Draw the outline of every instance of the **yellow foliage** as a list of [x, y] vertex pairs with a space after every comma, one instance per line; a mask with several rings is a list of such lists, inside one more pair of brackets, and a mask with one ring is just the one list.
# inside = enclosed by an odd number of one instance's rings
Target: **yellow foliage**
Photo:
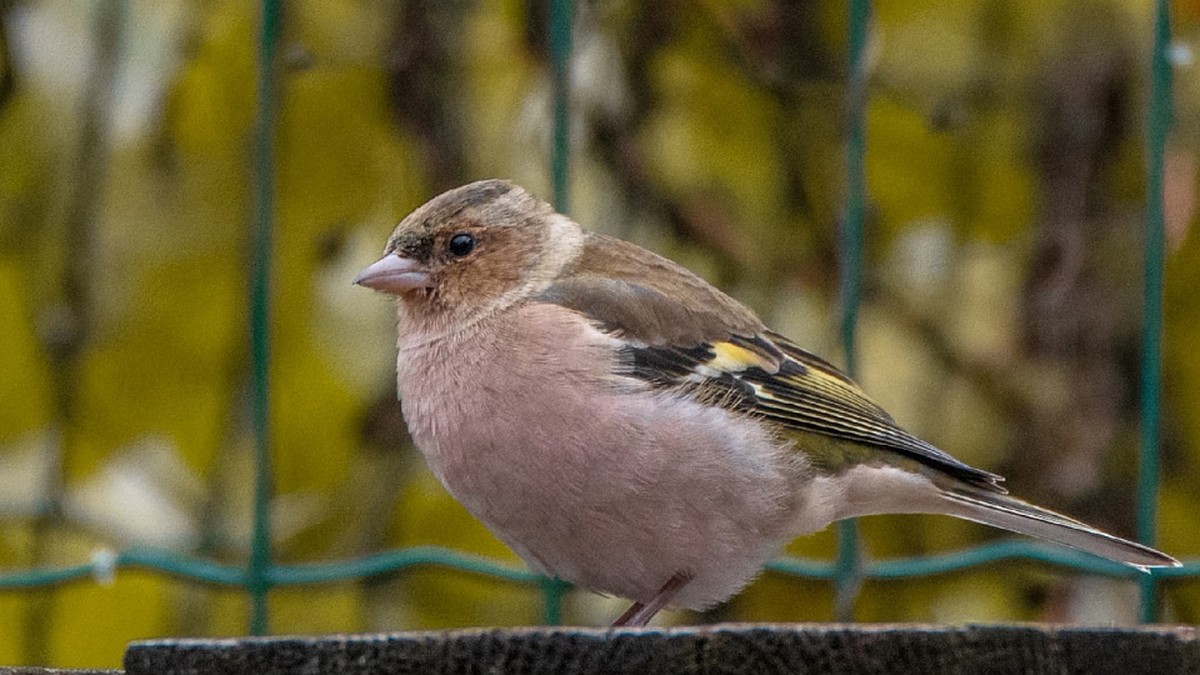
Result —
[[37, 341], [33, 322], [27, 307], [21, 300], [25, 295], [17, 273], [17, 265], [0, 260], [0, 323], [5, 329], [0, 330], [0, 354], [4, 355], [3, 375], [0, 379], [0, 443], [12, 443], [17, 437], [47, 424], [53, 406], [49, 387], [50, 373]]

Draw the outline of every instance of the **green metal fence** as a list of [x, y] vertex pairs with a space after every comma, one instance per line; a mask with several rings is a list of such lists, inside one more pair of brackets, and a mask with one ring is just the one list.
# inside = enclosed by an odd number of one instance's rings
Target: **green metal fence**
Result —
[[[543, 620], [548, 624], [559, 624], [566, 583], [486, 559], [436, 547], [411, 547], [343, 561], [297, 565], [278, 565], [271, 560], [268, 512], [271, 495], [268, 400], [269, 382], [271, 255], [273, 204], [273, 132], [277, 101], [275, 65], [281, 19], [280, 0], [262, 0], [259, 38], [258, 111], [254, 149], [255, 197], [251, 283], [252, 418], [255, 440], [254, 513], [251, 552], [245, 566], [222, 564], [166, 550], [133, 548], [114, 554], [98, 554], [85, 563], [0, 574], [0, 589], [36, 589], [81, 579], [110, 577], [117, 569], [147, 569], [187, 581], [243, 590], [252, 598], [248, 629], [254, 635], [269, 631], [267, 595], [274, 588], [334, 583], [396, 573], [416, 566], [439, 566], [539, 588], [544, 600]], [[1144, 270], [1144, 300], [1141, 361], [1141, 426], [1137, 496], [1137, 537], [1142, 543], [1154, 545], [1159, 464], [1160, 376], [1163, 300], [1164, 236], [1163, 186], [1164, 148], [1171, 121], [1171, 86], [1169, 0], [1156, 0], [1147, 133], [1148, 167]], [[942, 555], [888, 560], [866, 560], [859, 554], [859, 539], [853, 521], [839, 524], [839, 552], [833, 562], [783, 558], [767, 564], [776, 573], [834, 582], [837, 591], [835, 614], [841, 620], [853, 620], [852, 605], [863, 580], [924, 577], [988, 565], [1005, 560], [1030, 560], [1097, 575], [1138, 579], [1141, 593], [1140, 618], [1149, 623], [1158, 617], [1157, 595], [1161, 579], [1200, 577], [1200, 560], [1145, 575], [1125, 566], [1080, 552], [1023, 539], [1004, 540]], [[856, 373], [855, 337], [859, 302], [866, 197], [864, 167], [866, 145], [863, 110], [866, 91], [863, 62], [871, 10], [870, 0], [850, 0], [849, 133], [846, 146], [846, 186], [845, 222], [841, 242], [842, 339], [848, 371]], [[568, 210], [568, 86], [573, 0], [550, 0], [549, 36], [554, 92], [552, 171], [554, 200], [559, 210]]]

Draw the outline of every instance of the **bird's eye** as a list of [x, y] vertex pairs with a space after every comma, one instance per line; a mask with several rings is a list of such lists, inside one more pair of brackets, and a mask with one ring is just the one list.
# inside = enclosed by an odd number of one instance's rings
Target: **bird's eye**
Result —
[[462, 257], [467, 255], [472, 252], [476, 245], [476, 241], [475, 237], [467, 233], [458, 233], [451, 237], [448, 244], [448, 249], [451, 254], [457, 257]]

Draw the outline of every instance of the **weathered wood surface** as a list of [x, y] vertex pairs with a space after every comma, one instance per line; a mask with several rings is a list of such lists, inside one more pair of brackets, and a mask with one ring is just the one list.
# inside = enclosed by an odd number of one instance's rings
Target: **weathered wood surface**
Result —
[[129, 675], [180, 673], [566, 673], [745, 673], [957, 673], [983, 675], [994, 673], [1135, 674], [1200, 673], [1200, 641], [1196, 627], [1094, 628], [1029, 625], [986, 626], [850, 625], [722, 625], [690, 628], [623, 630], [559, 628], [488, 629], [398, 634], [147, 641], [130, 645], [124, 663]]

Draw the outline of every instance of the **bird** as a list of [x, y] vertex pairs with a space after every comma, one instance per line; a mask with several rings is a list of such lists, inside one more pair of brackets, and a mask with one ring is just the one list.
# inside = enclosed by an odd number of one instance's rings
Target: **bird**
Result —
[[751, 310], [675, 262], [624, 240], [587, 230], [514, 182], [488, 178], [443, 192], [404, 217], [388, 237], [382, 258], [363, 269], [353, 282], [397, 299], [397, 394], [412, 440], [446, 490], [535, 571], [593, 591], [634, 601], [613, 626], [645, 626], [664, 606], [703, 611], [736, 595], [791, 540], [847, 518], [888, 513], [940, 513], [1063, 544], [1143, 570], [1181, 564], [1166, 554], [1008, 495], [1001, 476], [966, 464], [905, 430], [841, 370], [766, 326]]

